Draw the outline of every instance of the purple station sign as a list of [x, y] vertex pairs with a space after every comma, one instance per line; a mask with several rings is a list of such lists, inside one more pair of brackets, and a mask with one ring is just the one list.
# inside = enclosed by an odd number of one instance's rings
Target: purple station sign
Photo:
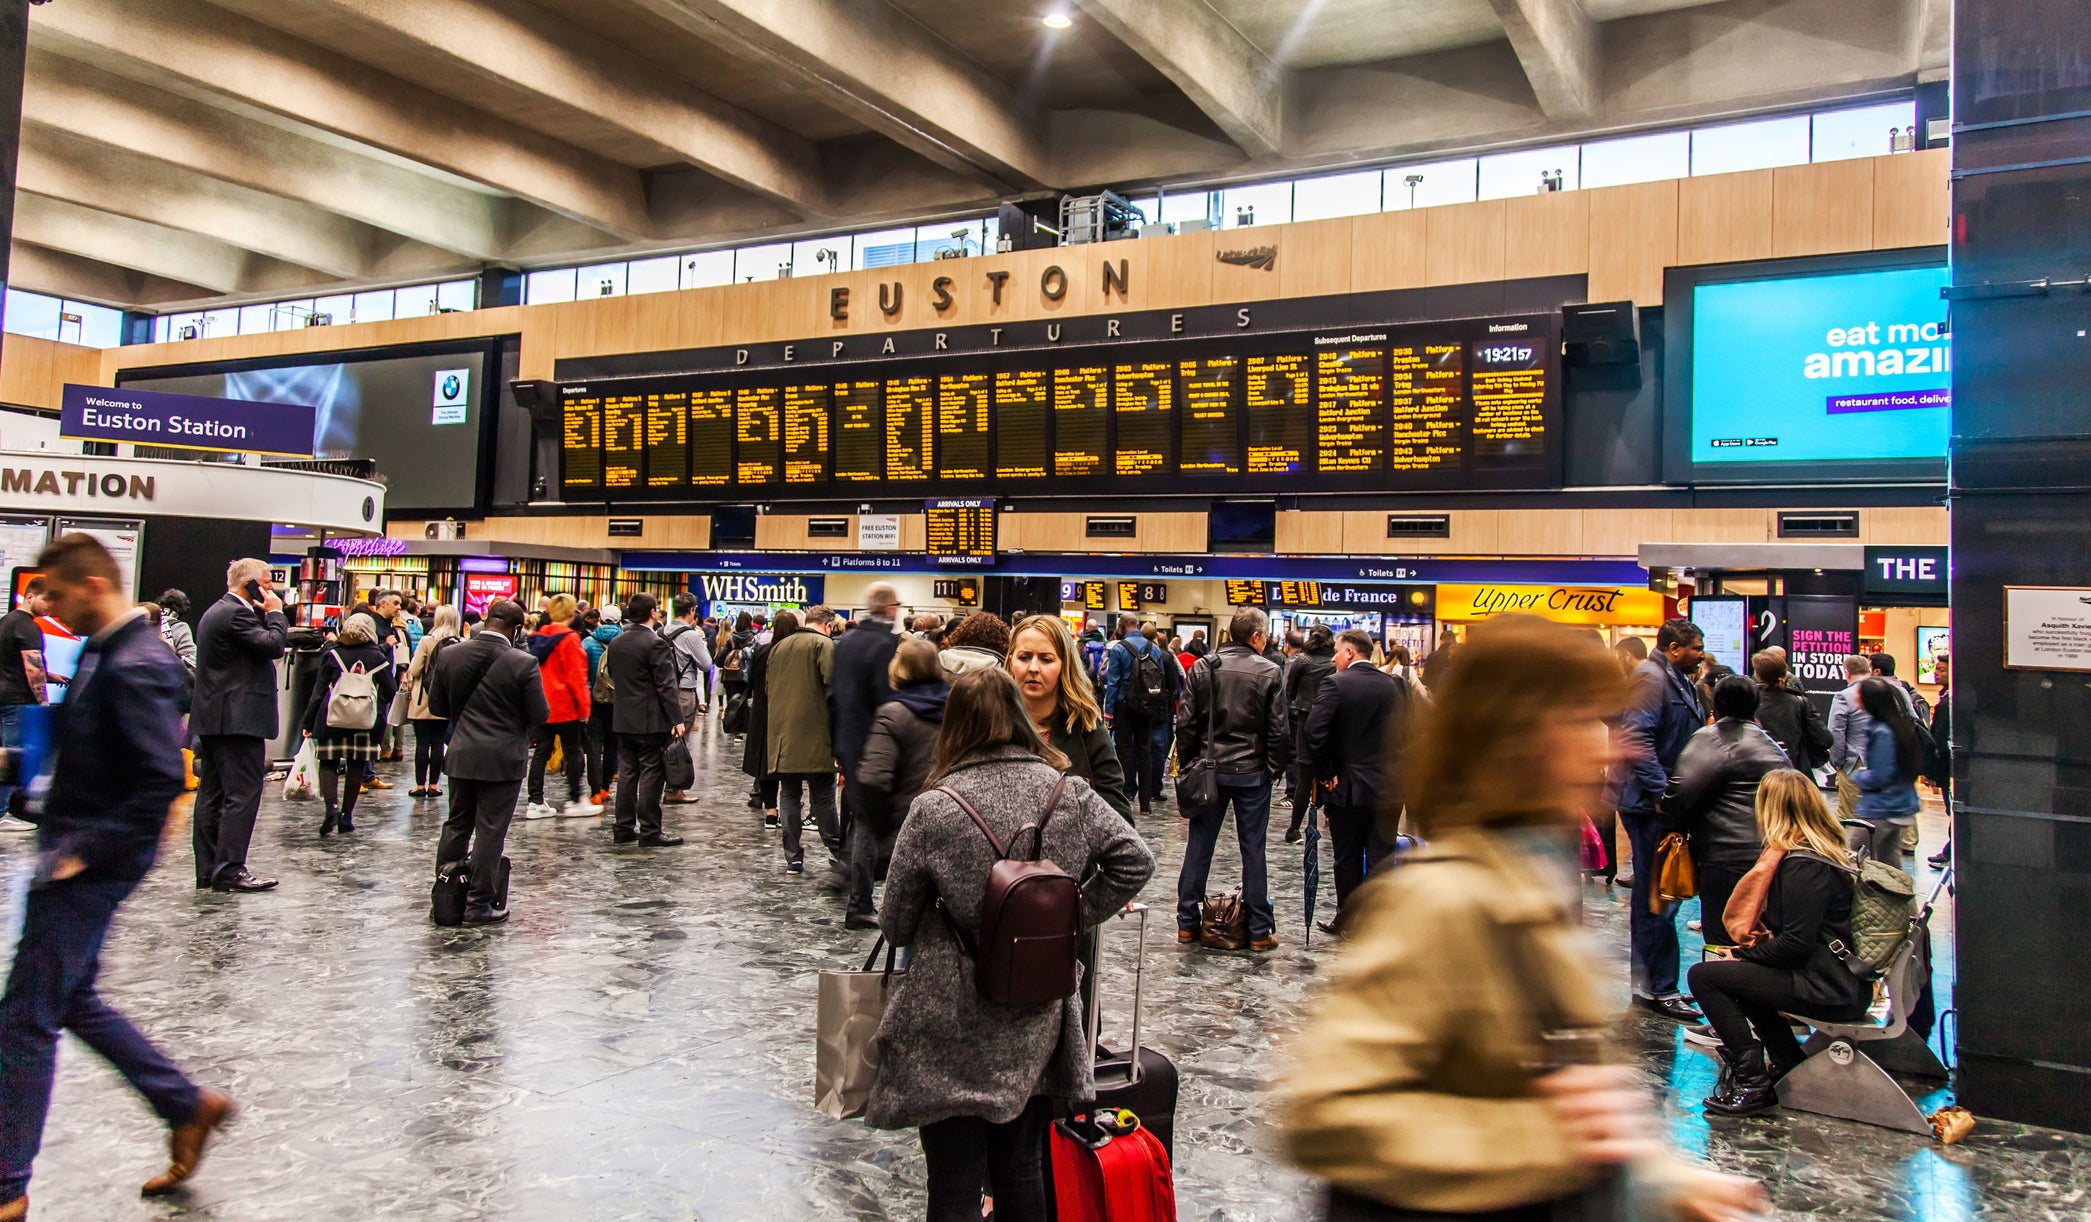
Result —
[[63, 387], [60, 434], [68, 438], [307, 458], [312, 455], [317, 410], [311, 406], [224, 399], [144, 390], [67, 384]]

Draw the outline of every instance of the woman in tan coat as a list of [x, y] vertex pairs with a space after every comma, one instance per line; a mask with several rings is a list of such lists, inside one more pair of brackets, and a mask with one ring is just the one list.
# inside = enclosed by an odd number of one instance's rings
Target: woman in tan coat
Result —
[[1762, 1200], [1755, 1184], [1668, 1159], [1655, 1135], [1654, 1110], [1627, 1068], [1605, 1065], [1604, 1029], [1615, 1014], [1596, 989], [1573, 916], [1574, 864], [1554, 860], [1577, 811], [1597, 805], [1607, 751], [1601, 716], [1617, 698], [1618, 672], [1611, 658], [1543, 620], [1509, 617], [1479, 625], [1449, 661], [1403, 757], [1407, 811], [1428, 847], [1362, 886], [1339, 967], [1302, 1033], [1296, 1064], [1279, 1088], [1292, 1157], [1329, 1184], [1327, 1217], [1334, 1221], [1445, 1216], [1469, 1220], [1626, 1217], [1627, 1195], [1706, 1222], [1742, 1217]]

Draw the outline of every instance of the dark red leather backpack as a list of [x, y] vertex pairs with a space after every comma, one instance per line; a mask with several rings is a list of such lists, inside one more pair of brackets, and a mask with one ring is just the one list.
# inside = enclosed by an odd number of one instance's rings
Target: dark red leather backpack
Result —
[[[976, 988], [985, 999], [1011, 1008], [1024, 1008], [1067, 997], [1078, 988], [1078, 952], [1081, 930], [1079, 882], [1053, 862], [1041, 859], [1043, 834], [1066, 785], [1062, 776], [1037, 822], [1020, 828], [1006, 847], [970, 803], [948, 785], [935, 790], [951, 798], [974, 822], [997, 854], [983, 891], [980, 940], [973, 946], [940, 902], [939, 907], [958, 942], [973, 960]], [[1030, 832], [1032, 855], [1021, 860], [1009, 854]]]

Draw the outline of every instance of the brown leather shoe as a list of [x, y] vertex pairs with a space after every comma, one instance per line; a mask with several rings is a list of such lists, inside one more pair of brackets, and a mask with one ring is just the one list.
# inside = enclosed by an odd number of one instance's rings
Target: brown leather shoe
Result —
[[389, 790], [395, 787], [392, 784], [379, 778], [373, 778], [363, 782], [361, 788], [365, 790]]
[[192, 1176], [200, 1163], [206, 1145], [213, 1133], [236, 1116], [237, 1107], [231, 1099], [214, 1091], [203, 1090], [195, 1114], [187, 1123], [171, 1127], [169, 1139], [169, 1165], [166, 1171], [141, 1186], [141, 1196], [158, 1196], [172, 1191]]
[[29, 1200], [25, 1195], [0, 1206], [0, 1222], [24, 1222], [28, 1217]]
[[1280, 942], [1274, 935], [1263, 939], [1252, 940], [1249, 944], [1249, 949], [1259, 953], [1268, 952], [1277, 948]]

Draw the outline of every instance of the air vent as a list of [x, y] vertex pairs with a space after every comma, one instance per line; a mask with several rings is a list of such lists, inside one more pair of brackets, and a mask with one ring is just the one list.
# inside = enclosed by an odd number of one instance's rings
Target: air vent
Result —
[[1450, 514], [1390, 514], [1387, 519], [1387, 538], [1450, 538]]
[[614, 538], [637, 538], [643, 536], [643, 519], [635, 518], [612, 518], [607, 520], [607, 536]]
[[851, 534], [849, 518], [845, 517], [811, 517], [807, 523], [807, 537], [812, 538], [823, 538], [838, 539], [849, 538]]
[[1090, 538], [1133, 538], [1137, 533], [1136, 518], [1130, 515], [1118, 516], [1087, 515], [1085, 535]]
[[1857, 512], [1832, 513], [1818, 512], [1781, 512], [1778, 518], [1778, 533], [1780, 538], [1803, 539], [1858, 538], [1860, 534], [1860, 518]]

